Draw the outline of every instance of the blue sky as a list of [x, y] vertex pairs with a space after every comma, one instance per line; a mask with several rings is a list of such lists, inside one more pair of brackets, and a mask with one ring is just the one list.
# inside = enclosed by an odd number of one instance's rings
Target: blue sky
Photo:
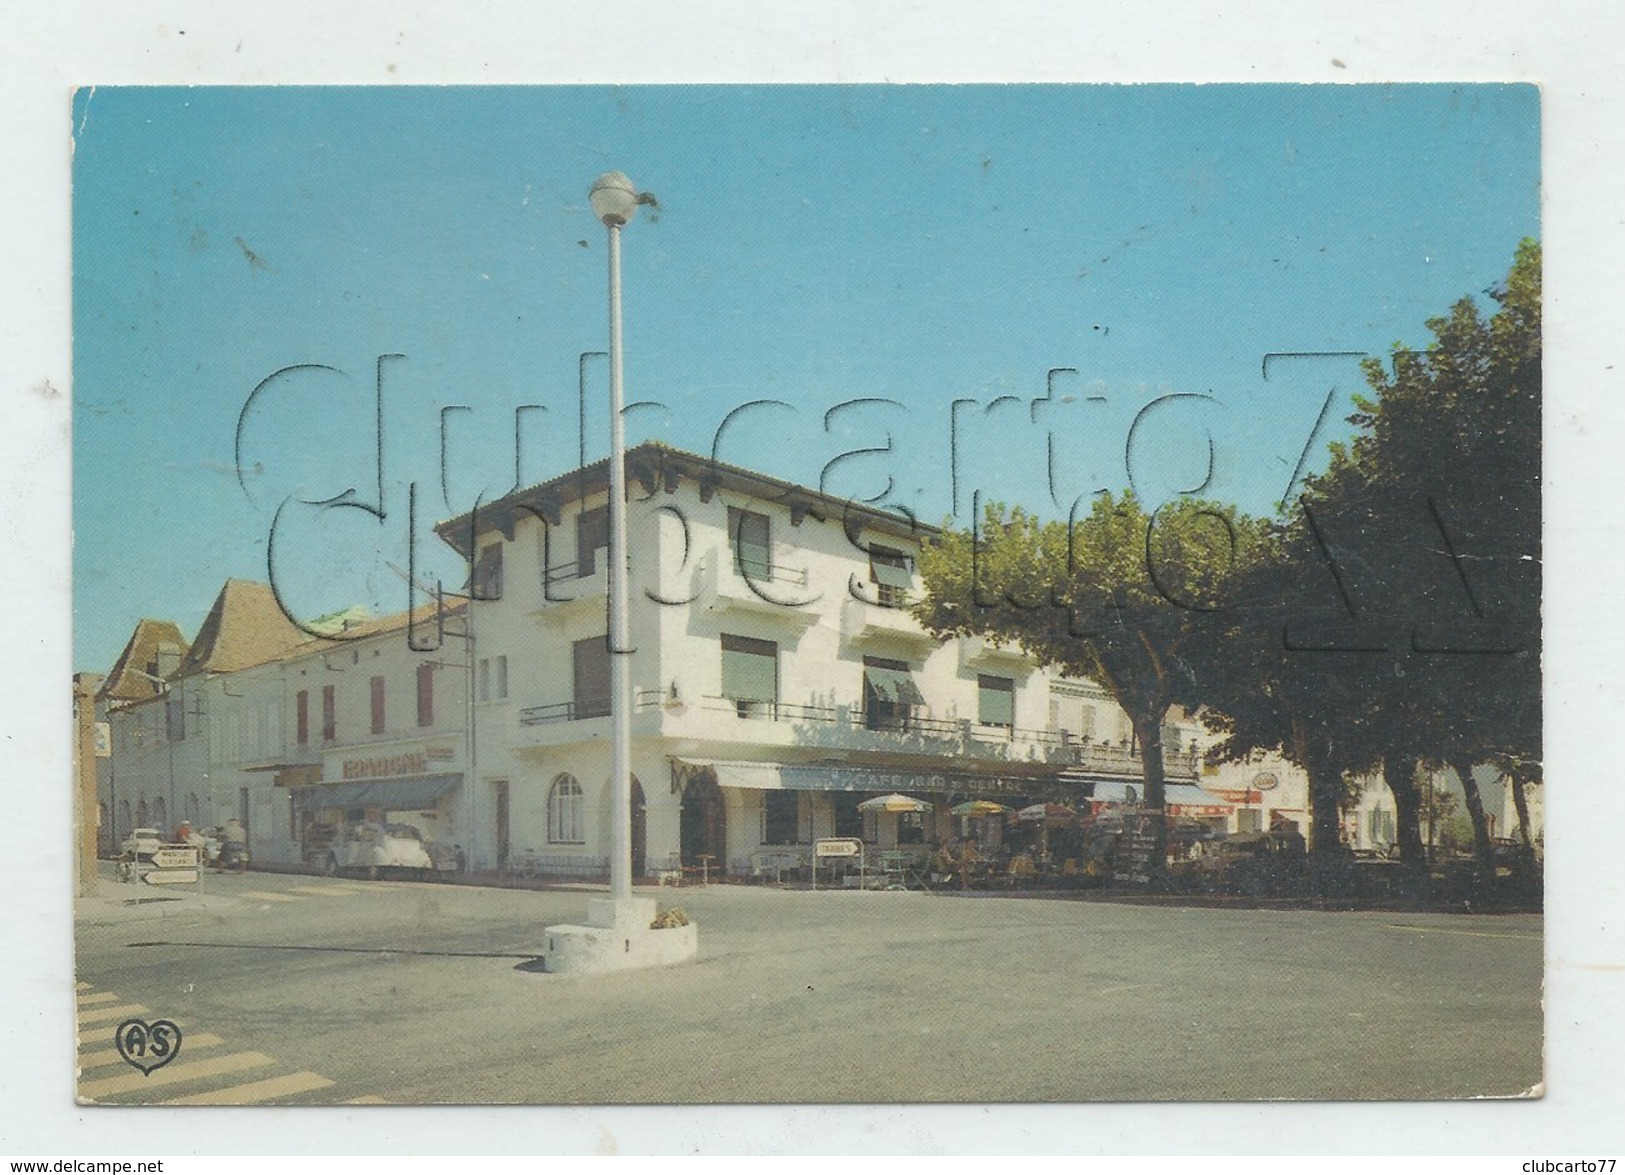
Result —
[[[455, 586], [462, 574], [428, 527], [515, 483], [515, 407], [544, 406], [523, 416], [519, 481], [538, 481], [575, 465], [579, 355], [606, 346], [604, 235], [584, 197], [599, 172], [622, 169], [661, 203], [624, 232], [627, 379], [630, 433], [706, 453], [729, 411], [758, 400], [720, 439], [721, 458], [811, 485], [841, 452], [889, 444], [890, 453], [841, 462], [826, 488], [910, 508], [928, 522], [967, 515], [972, 492], [1059, 515], [1074, 496], [1130, 483], [1155, 502], [1201, 482], [1213, 438], [1212, 494], [1266, 513], [1281, 499], [1306, 443], [1313, 469], [1361, 382], [1353, 359], [1262, 360], [1267, 352], [1375, 351], [1428, 341], [1424, 321], [1501, 278], [1521, 237], [1539, 235], [1539, 108], [1532, 86], [824, 86], [813, 87], [449, 88], [96, 88], [74, 100], [74, 380], [75, 666], [105, 671], [139, 616], [170, 617], [192, 634], [225, 577], [265, 578], [267, 533], [280, 505], [279, 581], [305, 617], [361, 601], [382, 612], [403, 607], [408, 486], [418, 484], [418, 559]], [[375, 499], [374, 370], [385, 353], [383, 472], [385, 518], [301, 506], [351, 489]], [[603, 364], [587, 363], [589, 459], [607, 450]], [[234, 465], [238, 418], [252, 390], [279, 369], [309, 364], [268, 384], [243, 427], [243, 477]], [[450, 405], [447, 472], [442, 486], [440, 420]], [[960, 414], [957, 467], [949, 443], [955, 400]], [[1330, 424], [1309, 436], [1330, 392]], [[1053, 401], [1034, 412], [1055, 368]]]

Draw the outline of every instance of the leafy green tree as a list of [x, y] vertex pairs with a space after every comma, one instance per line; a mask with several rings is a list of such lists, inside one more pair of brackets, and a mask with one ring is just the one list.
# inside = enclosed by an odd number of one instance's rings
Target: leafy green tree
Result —
[[1187, 647], [1220, 616], [1228, 585], [1262, 538], [1262, 526], [1231, 507], [1181, 498], [1149, 515], [1131, 491], [1119, 496], [1097, 494], [1089, 512], [1068, 522], [1043, 521], [1023, 510], [991, 505], [970, 530], [946, 529], [939, 542], [922, 552], [920, 564], [925, 590], [913, 613], [937, 637], [976, 635], [1021, 648], [1050, 669], [1093, 680], [1107, 689], [1129, 717], [1142, 758], [1145, 805], [1156, 810], [1166, 806], [1161, 728], [1172, 705], [1197, 701], [1197, 681]]
[[1306, 500], [1344, 549], [1351, 595], [1387, 635], [1382, 672], [1386, 740], [1420, 761], [1450, 765], [1459, 776], [1481, 866], [1492, 871], [1488, 827], [1472, 766], [1484, 762], [1538, 763], [1540, 755], [1540, 527], [1541, 255], [1538, 243], [1524, 241], [1504, 284], [1489, 293], [1498, 309], [1486, 319], [1470, 297], [1427, 324], [1435, 339], [1423, 352], [1395, 346], [1390, 370], [1374, 359], [1365, 365], [1372, 396], [1360, 399], [1351, 421], [1363, 430], [1323, 478], [1312, 481]]

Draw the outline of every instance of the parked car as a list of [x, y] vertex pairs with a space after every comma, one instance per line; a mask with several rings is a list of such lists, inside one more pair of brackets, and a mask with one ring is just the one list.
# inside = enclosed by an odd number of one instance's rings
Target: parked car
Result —
[[421, 879], [436, 867], [417, 828], [406, 824], [382, 824], [364, 821], [344, 827], [330, 847], [325, 864], [328, 875], [353, 874], [375, 879], [388, 873], [405, 874]]
[[1306, 854], [1306, 844], [1302, 835], [1293, 829], [1243, 833], [1204, 844], [1202, 854], [1188, 863], [1189, 877], [1199, 888], [1221, 892], [1255, 894], [1278, 893], [1292, 889], [1302, 875]]
[[162, 847], [163, 839], [159, 830], [155, 828], [136, 828], [126, 837], [121, 846], [122, 853], [137, 860], [146, 861], [151, 859], [153, 854]]

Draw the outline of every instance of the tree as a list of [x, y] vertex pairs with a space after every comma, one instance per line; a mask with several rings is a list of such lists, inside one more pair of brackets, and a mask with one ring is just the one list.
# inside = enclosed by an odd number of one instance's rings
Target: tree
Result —
[[[1181, 498], [1149, 515], [1131, 491], [1119, 497], [1100, 493], [1086, 516], [1045, 523], [1026, 511], [991, 505], [970, 530], [945, 529], [939, 541], [922, 552], [920, 564], [925, 590], [913, 613], [937, 637], [977, 635], [1021, 648], [1044, 665], [1067, 675], [1088, 678], [1107, 688], [1129, 718], [1142, 756], [1145, 805], [1155, 810], [1166, 807], [1161, 728], [1173, 704], [1197, 702], [1197, 682], [1188, 650], [1198, 633], [1215, 623], [1227, 588], [1263, 536], [1260, 524], [1231, 507]], [[1163, 821], [1154, 821], [1155, 837], [1164, 837]]]
[[1388, 722], [1395, 741], [1421, 760], [1449, 765], [1459, 775], [1481, 867], [1492, 874], [1488, 827], [1472, 766], [1488, 762], [1538, 763], [1540, 755], [1540, 555], [1541, 253], [1537, 242], [1524, 241], [1504, 284], [1489, 293], [1499, 308], [1486, 320], [1470, 297], [1427, 324], [1435, 339], [1423, 352], [1395, 346], [1391, 372], [1375, 359], [1365, 365], [1373, 396], [1360, 399], [1351, 421], [1362, 428], [1347, 458], [1311, 484], [1308, 495], [1327, 530], [1339, 534], [1366, 579], [1366, 599], [1393, 627], [1385, 660], [1394, 677], [1385, 690], [1391, 714], [1409, 729]]

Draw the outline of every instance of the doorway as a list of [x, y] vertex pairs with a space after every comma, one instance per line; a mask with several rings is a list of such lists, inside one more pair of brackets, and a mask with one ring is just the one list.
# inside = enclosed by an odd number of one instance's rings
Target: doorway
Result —
[[509, 785], [506, 780], [493, 781], [496, 860], [496, 867], [499, 872], [506, 871], [510, 854], [510, 808]]
[[707, 768], [692, 776], [682, 794], [680, 822], [680, 854], [683, 865], [699, 865], [701, 856], [708, 856], [714, 866], [726, 865], [726, 835], [724, 802], [714, 769]]
[[630, 837], [631, 867], [631, 876], [635, 879], [646, 875], [646, 858], [647, 836], [645, 795], [639, 780], [634, 776], [631, 782], [631, 833]]

